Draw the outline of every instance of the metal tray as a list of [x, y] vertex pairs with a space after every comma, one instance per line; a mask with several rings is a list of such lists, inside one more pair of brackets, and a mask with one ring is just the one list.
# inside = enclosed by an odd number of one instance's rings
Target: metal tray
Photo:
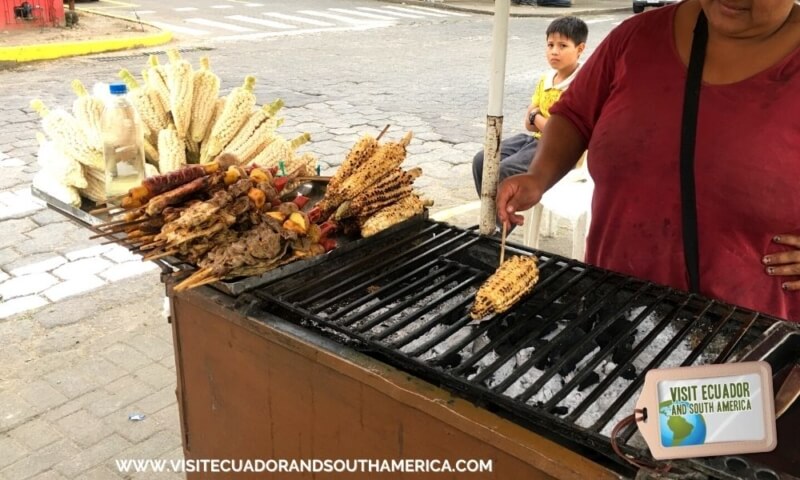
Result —
[[[292, 262], [264, 273], [260, 276], [244, 277], [237, 279], [219, 281], [208, 285], [228, 295], [236, 296], [270, 282], [293, 274], [360, 247], [367, 243], [393, 236], [403, 237], [421, 229], [428, 217], [427, 208], [423, 213], [383, 231], [369, 238], [337, 236], [338, 247], [326, 254]], [[82, 226], [92, 229], [97, 225], [108, 221], [112, 218], [108, 214], [92, 215], [89, 211], [101, 207], [86, 198], [80, 208], [67, 204], [32, 186], [31, 189], [32, 195], [42, 200], [53, 210], [58, 212]], [[324, 197], [325, 185], [319, 182], [306, 182], [286, 196], [291, 197], [296, 193], [302, 194], [310, 198], [307, 209]], [[154, 261], [165, 271], [173, 271], [193, 269], [195, 267], [173, 256]]]

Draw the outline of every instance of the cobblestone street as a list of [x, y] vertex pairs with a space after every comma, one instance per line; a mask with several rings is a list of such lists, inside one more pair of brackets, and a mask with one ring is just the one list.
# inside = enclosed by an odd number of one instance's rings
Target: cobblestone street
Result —
[[[48, 209], [29, 192], [32, 175], [39, 170], [36, 162], [38, 117], [28, 106], [31, 98], [41, 98], [47, 106], [71, 108], [74, 97], [68, 81], [78, 77], [85, 85], [114, 81], [121, 67], [139, 73], [147, 59], [142, 50], [32, 64], [0, 71], [0, 363], [0, 480], [54, 479], [184, 478], [177, 474], [121, 474], [113, 460], [132, 458], [182, 458], [171, 331], [164, 314], [164, 295], [157, 268], [122, 249], [90, 239], [90, 232]], [[409, 129], [414, 133], [406, 165], [423, 167], [423, 176], [415, 183], [435, 204], [432, 214], [476, 201], [471, 172], [472, 156], [482, 147], [488, 88], [491, 16], [454, 17], [443, 23], [405, 23], [384, 29], [323, 33], [231, 43], [195, 43], [182, 54], [196, 66], [201, 55], [210, 56], [212, 69], [221, 77], [223, 93], [240, 84], [245, 75], [255, 74], [258, 103], [285, 100], [283, 133], [287, 138], [310, 131], [313, 141], [304, 148], [321, 156], [324, 174], [332, 172], [361, 133], [376, 134], [389, 123], [388, 138], [398, 138]], [[518, 133], [536, 76], [545, 69], [544, 32], [550, 18], [524, 18], [511, 21], [505, 93], [505, 135]], [[590, 25], [589, 52], [624, 15]], [[477, 224], [478, 210], [471, 209], [445, 220], [463, 226]], [[543, 248], [569, 250], [562, 237], [543, 243]], [[134, 413], [145, 416], [139, 422], [128, 419]]]

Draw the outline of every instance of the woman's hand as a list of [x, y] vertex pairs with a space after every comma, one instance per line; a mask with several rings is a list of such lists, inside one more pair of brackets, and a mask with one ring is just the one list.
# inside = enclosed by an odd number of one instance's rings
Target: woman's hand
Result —
[[534, 176], [530, 174], [520, 174], [509, 177], [499, 185], [496, 203], [498, 216], [503, 224], [523, 225], [523, 217], [515, 212], [526, 211], [539, 202], [545, 190], [539, 186]]
[[[766, 270], [768, 275], [775, 276], [800, 276], [800, 235], [781, 234], [773, 237], [773, 242], [781, 245], [785, 245], [794, 248], [791, 250], [770, 254], [763, 257], [762, 262], [767, 265]], [[787, 281], [782, 284], [783, 289], [789, 291], [800, 291], [800, 281]]]

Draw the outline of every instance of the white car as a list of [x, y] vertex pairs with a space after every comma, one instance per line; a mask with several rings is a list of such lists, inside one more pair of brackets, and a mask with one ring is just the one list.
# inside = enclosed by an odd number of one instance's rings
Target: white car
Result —
[[681, 0], [633, 0], [633, 13], [640, 13], [644, 11], [646, 7], [657, 7], [675, 3]]

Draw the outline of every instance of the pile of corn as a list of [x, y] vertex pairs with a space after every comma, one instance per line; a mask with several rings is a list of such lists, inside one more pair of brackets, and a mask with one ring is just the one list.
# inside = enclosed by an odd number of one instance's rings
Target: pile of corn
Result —
[[422, 213], [426, 204], [412, 188], [413, 181], [423, 173], [419, 167], [405, 171], [401, 166], [406, 157], [406, 146], [411, 142], [411, 131], [398, 142], [386, 142], [382, 144], [374, 137], [366, 135], [358, 140], [329, 182], [325, 196], [318, 206], [325, 216], [329, 214], [335, 221], [355, 225], [363, 237], [368, 237], [414, 216]]
[[[295, 151], [311, 139], [307, 132], [294, 139], [286, 139], [276, 132], [284, 120], [276, 115], [283, 106], [281, 99], [259, 107], [253, 90], [256, 79], [248, 75], [242, 84], [220, 98], [220, 79], [209, 67], [209, 59], [203, 57], [197, 70], [175, 50], [169, 50], [169, 64], [161, 65], [157, 56], [151, 55], [139, 81], [129, 70], [121, 70], [118, 75], [128, 86], [128, 98], [138, 111], [145, 134], [144, 142], [148, 176], [176, 170], [187, 164], [212, 162], [221, 153], [232, 153], [242, 165], [256, 164], [266, 167], [279, 167], [289, 173], [303, 169], [310, 175], [316, 170], [317, 158], [311, 153], [300, 154]], [[71, 112], [60, 108], [49, 110], [38, 98], [30, 104], [41, 116], [44, 135], [40, 135], [39, 163], [42, 168], [34, 180], [34, 185], [63, 201], [79, 206], [81, 195], [99, 203], [105, 202], [103, 147], [101, 120], [104, 107], [103, 100], [90, 94], [79, 80], [73, 80], [72, 85], [77, 96]]]

